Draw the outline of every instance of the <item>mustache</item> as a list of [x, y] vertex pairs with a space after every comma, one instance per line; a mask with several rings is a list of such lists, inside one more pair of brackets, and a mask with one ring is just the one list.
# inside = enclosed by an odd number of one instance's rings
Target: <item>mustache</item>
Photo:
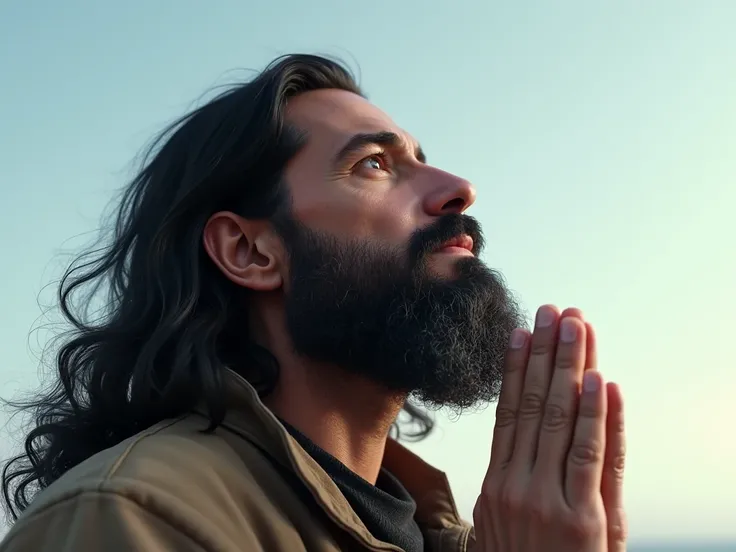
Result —
[[480, 223], [472, 216], [461, 214], [448, 214], [441, 217], [430, 225], [414, 232], [410, 238], [409, 251], [412, 259], [422, 259], [446, 242], [462, 234], [466, 234], [473, 239], [473, 253], [477, 258], [485, 248], [485, 240]]

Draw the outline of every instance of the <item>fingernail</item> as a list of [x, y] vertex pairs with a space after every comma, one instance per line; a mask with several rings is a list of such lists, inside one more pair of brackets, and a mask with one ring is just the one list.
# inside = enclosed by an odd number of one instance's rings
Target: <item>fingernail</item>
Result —
[[567, 343], [571, 343], [575, 342], [577, 335], [577, 325], [572, 319], [568, 318], [564, 318], [561, 323], [560, 328], [560, 341]]
[[516, 328], [518, 329], [513, 330], [511, 334], [510, 341], [510, 347], [513, 349], [519, 349], [523, 347], [526, 341], [526, 333], [524, 330]]
[[555, 312], [550, 307], [541, 307], [538, 311], [536, 319], [536, 327], [541, 328], [547, 327], [551, 326], [554, 321], [555, 317]]
[[583, 388], [584, 392], [593, 393], [599, 390], [601, 380], [600, 375], [597, 371], [589, 370], [584, 373], [583, 382]]

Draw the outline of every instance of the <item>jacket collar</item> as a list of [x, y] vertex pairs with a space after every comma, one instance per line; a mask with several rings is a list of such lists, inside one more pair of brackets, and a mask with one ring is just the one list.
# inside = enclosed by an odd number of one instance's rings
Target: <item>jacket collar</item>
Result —
[[[296, 474], [331, 519], [370, 549], [399, 551], [397, 547], [375, 539], [354, 512], [341, 492], [329, 476], [302, 448], [290, 435], [272, 412], [263, 404], [254, 388], [243, 378], [230, 369], [225, 373], [228, 411], [223, 426], [251, 442], [284, 467]], [[425, 535], [428, 550], [464, 550], [471, 527], [460, 519], [446, 475], [431, 466], [393, 439], [388, 439], [382, 465], [401, 482], [417, 503], [416, 519]]]

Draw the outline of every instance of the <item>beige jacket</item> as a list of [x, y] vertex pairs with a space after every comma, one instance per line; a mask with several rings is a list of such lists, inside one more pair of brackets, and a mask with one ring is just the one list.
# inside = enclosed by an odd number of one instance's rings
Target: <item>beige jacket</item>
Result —
[[[201, 433], [208, 421], [204, 416], [193, 414], [160, 423], [83, 462], [38, 495], [0, 544], [0, 552], [115, 552], [132, 551], [231, 552], [254, 551], [277, 552], [396, 551], [401, 549], [373, 538], [331, 479], [288, 433], [259, 399], [251, 386], [241, 378], [230, 373], [228, 384], [231, 407], [224, 423], [212, 434]], [[425, 550], [435, 552], [465, 552], [472, 542], [472, 528], [460, 519], [445, 476], [392, 439], [388, 442], [383, 465], [402, 482], [417, 503], [416, 518], [425, 537]]]

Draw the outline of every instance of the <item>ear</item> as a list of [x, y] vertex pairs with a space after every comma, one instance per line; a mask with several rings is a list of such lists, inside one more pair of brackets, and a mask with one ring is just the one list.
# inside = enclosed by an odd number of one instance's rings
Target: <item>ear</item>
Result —
[[246, 219], [231, 212], [217, 212], [209, 218], [203, 233], [203, 244], [212, 261], [229, 280], [242, 287], [259, 291], [270, 291], [278, 289], [283, 285], [282, 268], [282, 245], [280, 240], [275, 234], [267, 221]]

